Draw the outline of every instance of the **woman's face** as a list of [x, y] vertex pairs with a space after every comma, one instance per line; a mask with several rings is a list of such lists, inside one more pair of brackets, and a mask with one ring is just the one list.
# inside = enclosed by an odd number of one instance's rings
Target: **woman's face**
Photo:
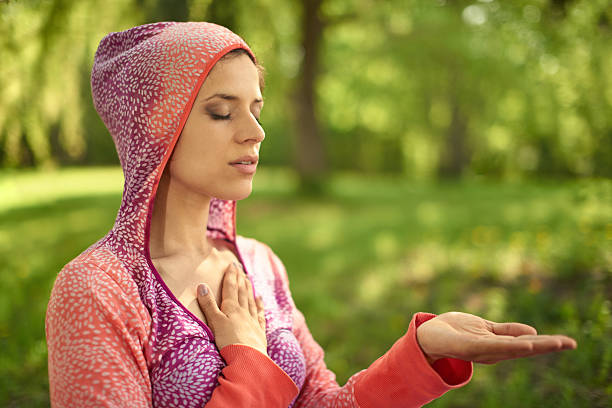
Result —
[[240, 54], [229, 58], [222, 59], [216, 63], [201, 87], [165, 171], [172, 183], [180, 183], [183, 188], [208, 197], [229, 200], [239, 200], [247, 197], [252, 192], [252, 181], [258, 161], [260, 145], [266, 135], [258, 121], [263, 104], [259, 83], [259, 74], [253, 62], [247, 55]]

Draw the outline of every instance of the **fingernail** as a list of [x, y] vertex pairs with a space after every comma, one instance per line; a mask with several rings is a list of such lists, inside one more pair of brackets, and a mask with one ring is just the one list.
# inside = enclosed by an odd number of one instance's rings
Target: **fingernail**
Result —
[[241, 271], [243, 270], [242, 265], [235, 261], [233, 261], [233, 264], [237, 270]]
[[203, 296], [207, 295], [208, 291], [208, 289], [206, 285], [204, 284], [199, 284], [197, 288], [198, 294], [199, 296]]

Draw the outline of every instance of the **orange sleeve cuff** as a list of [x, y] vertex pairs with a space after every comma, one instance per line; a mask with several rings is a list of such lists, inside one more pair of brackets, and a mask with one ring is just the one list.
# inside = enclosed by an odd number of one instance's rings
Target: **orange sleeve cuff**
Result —
[[299, 389], [290, 377], [269, 357], [252, 347], [240, 344], [232, 344], [224, 347], [219, 351], [227, 364], [219, 377], [219, 386], [214, 389], [212, 397], [206, 406], [207, 408], [239, 406], [286, 407], [298, 396]]
[[447, 358], [436, 361], [432, 367], [427, 361], [416, 340], [416, 330], [419, 325], [436, 316], [428, 313], [417, 313], [413, 318], [406, 333], [392, 346], [390, 350], [372, 364], [355, 383], [355, 397], [360, 407], [419, 407], [442, 395], [449, 390], [463, 386], [472, 378], [472, 363], [456, 359]]

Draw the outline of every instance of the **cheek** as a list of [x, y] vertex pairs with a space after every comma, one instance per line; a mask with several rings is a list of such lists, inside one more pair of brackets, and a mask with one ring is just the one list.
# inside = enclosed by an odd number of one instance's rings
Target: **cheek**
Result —
[[176, 151], [169, 164], [171, 173], [173, 175], [184, 179], [196, 177], [201, 177], [212, 172], [215, 167], [214, 164], [214, 157], [210, 155], [208, 150], [191, 148], [192, 149], [181, 149]]
[[176, 145], [168, 166], [173, 177], [193, 187], [200, 189], [207, 185], [215, 185], [215, 180], [224, 178], [228, 170], [228, 164], [231, 159], [231, 130], [226, 122], [215, 123], [208, 120], [203, 116], [190, 116]]
[[173, 176], [178, 177], [184, 181], [189, 181], [199, 183], [203, 182], [206, 178], [215, 178], [223, 176], [223, 172], [227, 170], [226, 166], [228, 161], [228, 146], [219, 140], [201, 135], [192, 135], [176, 143], [175, 150], [168, 165]]

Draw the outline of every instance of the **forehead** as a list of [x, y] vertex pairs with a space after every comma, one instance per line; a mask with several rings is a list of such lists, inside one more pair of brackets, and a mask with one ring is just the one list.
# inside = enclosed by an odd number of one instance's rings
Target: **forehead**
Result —
[[255, 65], [247, 55], [241, 54], [241, 55], [223, 58], [217, 62], [210, 72], [203, 84], [198, 95], [203, 96], [207, 94], [221, 91], [242, 96], [255, 97], [261, 97], [261, 92], [259, 86], [259, 74]]

